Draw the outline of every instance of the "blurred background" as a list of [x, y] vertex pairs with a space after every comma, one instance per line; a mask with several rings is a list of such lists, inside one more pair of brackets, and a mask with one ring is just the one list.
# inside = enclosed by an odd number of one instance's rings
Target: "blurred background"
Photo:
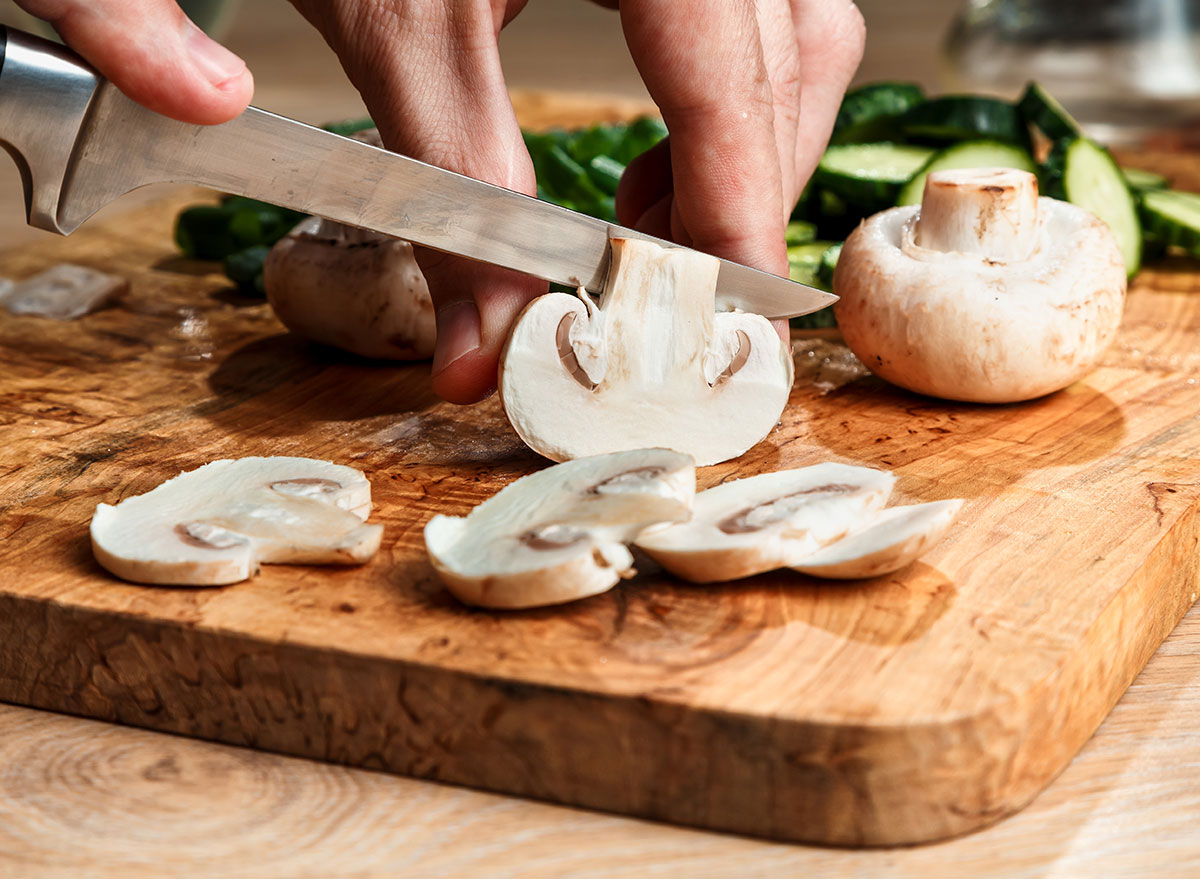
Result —
[[[345, 79], [335, 56], [286, 0], [234, 0], [230, 2], [192, 1], [193, 17], [213, 28], [218, 37], [248, 62], [256, 77], [256, 105], [312, 123], [360, 112], [361, 104]], [[503, 33], [501, 45], [504, 66], [511, 86], [518, 89], [551, 88], [645, 98], [645, 91], [625, 49], [617, 15], [582, 0], [532, 0], [524, 12]], [[862, 81], [885, 78], [913, 79], [933, 89], [938, 86], [938, 46], [961, 2], [951, 0], [861, 0], [858, 4], [868, 23], [868, 48], [858, 79]], [[1, 22], [29, 28], [32, 22], [9, 0], [0, 4]]]
[[[1178, 145], [1200, 147], [1200, 0], [858, 0], [867, 24], [867, 50], [855, 81], [902, 80], [918, 82], [931, 92], [975, 91], [1013, 98], [1029, 79], [1038, 79], [1082, 121], [1090, 134], [1111, 145], [1137, 144], [1169, 132]], [[286, 0], [183, 0], [193, 17], [247, 61], [256, 79], [255, 105], [314, 124], [363, 115], [363, 106], [332, 52]], [[617, 15], [583, 0], [530, 0], [528, 7], [501, 36], [502, 59], [511, 89], [591, 93], [648, 103], [648, 97], [625, 48]], [[0, 178], [0, 246], [41, 233], [23, 230], [19, 213], [6, 207], [21, 200], [16, 170]], [[40, 25], [19, 11], [11, 0], [0, 0], [0, 22], [36, 30]], [[121, 204], [137, 203], [134, 195]]]

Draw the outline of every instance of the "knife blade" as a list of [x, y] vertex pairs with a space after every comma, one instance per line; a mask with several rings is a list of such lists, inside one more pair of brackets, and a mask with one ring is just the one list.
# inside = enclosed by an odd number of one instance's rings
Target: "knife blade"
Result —
[[[597, 292], [602, 290], [609, 262], [610, 237], [648, 238], [670, 248], [677, 245], [252, 107], [230, 122], [213, 126], [188, 125], [154, 113], [134, 103], [69, 50], [13, 29], [6, 30], [0, 56], [0, 139], [21, 166], [30, 224], [67, 235], [105, 204], [142, 185], [159, 182], [195, 183], [405, 239], [427, 247]], [[740, 309], [779, 319], [810, 313], [835, 302], [831, 294], [726, 260], [720, 260], [716, 304], [719, 310]]]

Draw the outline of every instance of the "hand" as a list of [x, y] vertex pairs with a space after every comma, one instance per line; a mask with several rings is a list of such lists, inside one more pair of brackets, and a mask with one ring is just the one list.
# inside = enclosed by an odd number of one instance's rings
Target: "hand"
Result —
[[[861, 15], [849, 0], [621, 0], [619, 13], [632, 55], [671, 132], [669, 139], [630, 165], [617, 194], [618, 216], [627, 225], [781, 275], [788, 271], [782, 226], [826, 144], [842, 95], [861, 58], [865, 33]], [[360, 91], [389, 148], [530, 195], [535, 189], [533, 173], [505, 87], [497, 46], [500, 29], [521, 11], [526, 0], [293, 0], [294, 5], [324, 34]], [[419, 256], [438, 305], [438, 342], [433, 364], [434, 389], [447, 400], [470, 403], [493, 388], [498, 357], [509, 328], [523, 305], [545, 289], [544, 284], [514, 273], [427, 252]]]
[[[842, 95], [861, 58], [864, 36], [862, 17], [848, 0], [625, 0], [618, 5], [630, 51], [669, 128], [669, 138], [630, 165], [618, 190], [617, 213], [624, 224], [774, 273], [787, 273], [782, 226], [825, 146]], [[375, 120], [389, 149], [529, 195], [536, 191], [532, 168], [506, 91], [497, 46], [500, 29], [521, 11], [527, 0], [291, 0], [334, 48]], [[242, 111], [253, 85], [241, 62], [191, 27], [170, 0], [20, 0], [25, 9], [52, 21], [66, 40], [130, 96], [167, 115], [195, 122], [220, 122]], [[438, 342], [433, 364], [434, 390], [453, 402], [473, 402], [493, 389], [500, 350], [517, 312], [546, 285], [516, 273], [426, 251], [418, 255], [437, 304]], [[596, 0], [616, 9], [618, 0]]]

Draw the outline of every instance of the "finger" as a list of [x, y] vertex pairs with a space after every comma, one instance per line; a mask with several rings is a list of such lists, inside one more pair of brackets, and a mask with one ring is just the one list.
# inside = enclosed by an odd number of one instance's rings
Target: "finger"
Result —
[[20, 0], [19, 4], [30, 13], [51, 23], [63, 40], [133, 100], [157, 112], [189, 123], [212, 124], [228, 121], [246, 109], [253, 92], [253, 79], [244, 62], [205, 34], [189, 20], [173, 0]]
[[760, 0], [755, 6], [759, 32], [761, 36], [764, 60], [770, 86], [776, 147], [780, 161], [781, 183], [785, 215], [789, 214], [804, 184], [797, 180], [795, 160], [801, 102], [801, 62], [795, 25], [789, 0]]
[[670, 153], [673, 185], [672, 234], [677, 241], [769, 271], [784, 274], [787, 265], [783, 237], [783, 192], [773, 119], [771, 91], [753, 4], [707, 2], [703, 0], [622, 0], [619, 11], [633, 58], [670, 131]]
[[862, 59], [865, 41], [865, 23], [857, 7], [849, 0], [790, 0], [798, 50], [801, 89], [799, 123], [794, 161], [795, 177], [801, 188], [814, 171], [828, 141], [842, 98]]
[[[491, 3], [486, 0], [339, 0], [294, 0], [296, 7], [324, 33], [360, 92], [388, 148], [451, 170], [530, 195], [535, 192], [533, 169], [505, 88], [497, 46], [498, 30], [520, 4]], [[432, 366], [434, 391], [451, 402], [467, 403], [480, 399], [494, 388], [499, 355], [509, 329], [523, 305], [547, 288], [545, 282], [492, 266], [420, 250], [418, 260], [429, 284], [437, 312], [438, 338]]]

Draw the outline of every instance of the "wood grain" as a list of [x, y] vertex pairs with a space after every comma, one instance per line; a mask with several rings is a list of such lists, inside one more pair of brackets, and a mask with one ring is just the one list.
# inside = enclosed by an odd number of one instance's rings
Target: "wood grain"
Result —
[[[1146, 274], [1131, 298], [1122, 342], [1091, 379], [1043, 400], [1003, 408], [945, 404], [896, 391], [861, 373], [836, 342], [819, 336], [797, 346], [797, 386], [778, 431], [741, 460], [701, 471], [701, 488], [735, 476], [832, 459], [893, 469], [901, 476], [896, 501], [967, 497], [962, 523], [936, 552], [902, 575], [840, 586], [779, 574], [702, 590], [677, 584], [644, 562], [642, 576], [611, 593], [558, 610], [498, 615], [465, 610], [441, 591], [423, 554], [420, 528], [434, 512], [460, 513], [541, 462], [514, 437], [495, 401], [463, 410], [434, 402], [423, 367], [379, 366], [304, 345], [284, 333], [262, 304], [237, 299], [207, 267], [174, 257], [167, 235], [178, 200], [0, 259], [0, 273], [21, 277], [63, 258], [128, 275], [133, 290], [120, 306], [67, 325], [7, 316], [0, 320], [0, 535], [0, 699], [232, 743], [740, 833], [844, 844], [886, 844], [942, 838], [983, 826], [1023, 806], [1072, 758], [1195, 597], [1200, 431], [1194, 405], [1199, 312], [1182, 292], [1197, 285], [1175, 267]], [[211, 590], [145, 589], [109, 580], [90, 558], [85, 532], [92, 510], [213, 458], [253, 454], [306, 454], [356, 465], [369, 474], [389, 545], [371, 565], [359, 570], [270, 569], [252, 582]]]
[[307, 879], [395, 877], [410, 879], [630, 879], [669, 874], [705, 879], [795, 876], [884, 877], [891, 879], [1037, 879], [1075, 877], [1182, 879], [1200, 874], [1200, 837], [1194, 822], [1200, 807], [1200, 762], [1195, 745], [1200, 713], [1195, 695], [1200, 679], [1200, 608], [1193, 608], [1070, 766], [1027, 809], [1005, 821], [956, 840], [900, 849], [852, 850], [785, 845], [689, 830], [258, 752], [0, 705], [0, 876], [27, 879], [139, 879], [227, 877]]

